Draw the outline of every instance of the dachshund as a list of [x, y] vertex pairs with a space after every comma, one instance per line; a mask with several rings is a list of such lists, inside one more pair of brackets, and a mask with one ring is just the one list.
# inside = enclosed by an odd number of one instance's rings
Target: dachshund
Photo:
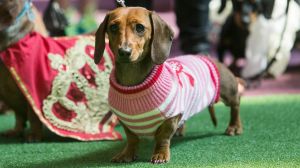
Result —
[[114, 69], [111, 73], [110, 80], [109, 103], [113, 112], [118, 116], [127, 136], [127, 143], [124, 149], [111, 160], [114, 162], [133, 162], [136, 158], [136, 152], [140, 137], [147, 137], [154, 138], [156, 144], [150, 161], [154, 164], [167, 163], [170, 159], [170, 143], [172, 136], [176, 133], [177, 129], [182, 130], [185, 120], [209, 105], [209, 110], [212, 114], [214, 111], [213, 105], [219, 97], [225, 104], [231, 108], [231, 118], [225, 133], [231, 136], [242, 134], [243, 129], [240, 117], [240, 105], [241, 89], [244, 87], [241, 79], [235, 77], [224, 65], [214, 61], [207, 57], [190, 55], [167, 59], [169, 55], [174, 34], [170, 27], [156, 13], [141, 7], [120, 7], [108, 13], [97, 31], [96, 36], [94, 60], [96, 64], [100, 62], [104, 47], [106, 33], [109, 40], [109, 45], [115, 57], [115, 65]]
[[[18, 87], [15, 81], [10, 74], [9, 70], [5, 67], [4, 63], [0, 59], [0, 75], [1, 79], [0, 86], [0, 99], [4, 101], [7, 105], [15, 111], [15, 117], [16, 121], [14, 129], [5, 132], [1, 135], [8, 136], [20, 136], [23, 132], [26, 126], [26, 122], [28, 119], [31, 126], [31, 133], [27, 136], [28, 141], [40, 140], [42, 136], [42, 125], [38, 118], [29, 106], [24, 95], [22, 93]], [[31, 32], [34, 28], [34, 24], [27, 19], [22, 18], [17, 26], [12, 26], [22, 9], [23, 9], [24, 3], [23, 1], [15, 0], [3, 0], [0, 4], [0, 36], [1, 40], [0, 43], [0, 51], [4, 51], [7, 47], [15, 43], [27, 34]]]

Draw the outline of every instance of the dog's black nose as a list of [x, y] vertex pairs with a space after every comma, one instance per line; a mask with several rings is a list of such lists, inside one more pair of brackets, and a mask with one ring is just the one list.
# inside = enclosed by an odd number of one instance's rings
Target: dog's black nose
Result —
[[132, 49], [128, 47], [121, 47], [123, 48], [119, 48], [118, 52], [119, 56], [129, 57], [131, 55], [132, 51]]

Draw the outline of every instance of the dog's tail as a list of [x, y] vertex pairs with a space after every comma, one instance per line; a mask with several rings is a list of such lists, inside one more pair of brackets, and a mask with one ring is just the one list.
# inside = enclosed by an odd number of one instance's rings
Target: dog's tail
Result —
[[217, 120], [215, 114], [214, 106], [212, 105], [211, 104], [208, 108], [210, 115], [212, 121], [215, 127], [217, 126]]

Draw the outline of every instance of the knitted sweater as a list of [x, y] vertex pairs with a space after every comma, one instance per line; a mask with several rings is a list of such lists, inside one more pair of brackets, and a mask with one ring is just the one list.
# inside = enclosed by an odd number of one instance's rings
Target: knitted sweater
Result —
[[131, 131], [140, 136], [152, 136], [160, 125], [167, 119], [181, 114], [182, 116], [179, 125], [183, 124], [188, 118], [201, 111], [209, 105], [218, 101], [220, 91], [220, 80], [219, 73], [214, 63], [204, 56], [195, 56], [188, 55], [169, 59], [161, 65], [155, 66], [151, 73], [143, 83], [135, 86], [125, 87], [118, 84], [116, 81], [114, 70], [111, 74], [110, 79], [109, 103], [114, 113], [118, 116], [122, 123], [126, 125]]

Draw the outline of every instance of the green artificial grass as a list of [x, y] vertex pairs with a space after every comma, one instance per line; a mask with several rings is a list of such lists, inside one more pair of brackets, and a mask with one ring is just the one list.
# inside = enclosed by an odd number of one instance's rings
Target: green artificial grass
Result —
[[[223, 134], [228, 123], [229, 117], [229, 110], [221, 103], [216, 106], [216, 113], [219, 125], [215, 128], [210, 120], [208, 112], [206, 111], [195, 116], [187, 122], [187, 131], [185, 137], [181, 138], [177, 137], [172, 139], [171, 152], [171, 161], [163, 165], [153, 165], [149, 163], [151, 155], [153, 144], [152, 140], [143, 140], [138, 153], [139, 159], [133, 163], [123, 164], [109, 163], [112, 156], [122, 149], [125, 141], [117, 141], [79, 142], [75, 140], [58, 137], [46, 130], [46, 140], [41, 143], [23, 143], [22, 139], [14, 138], [9, 139], [0, 137], [0, 168], [28, 167], [32, 168], [65, 167], [129, 167], [221, 167], [300, 167], [300, 95], [273, 95], [275, 96], [253, 97], [246, 97], [242, 99], [241, 108], [241, 116], [244, 127], [244, 133], [240, 136], [229, 137]], [[0, 115], [0, 132], [12, 128], [14, 120], [12, 114]], [[122, 131], [123, 136], [123, 131], [120, 126], [116, 128]]]

